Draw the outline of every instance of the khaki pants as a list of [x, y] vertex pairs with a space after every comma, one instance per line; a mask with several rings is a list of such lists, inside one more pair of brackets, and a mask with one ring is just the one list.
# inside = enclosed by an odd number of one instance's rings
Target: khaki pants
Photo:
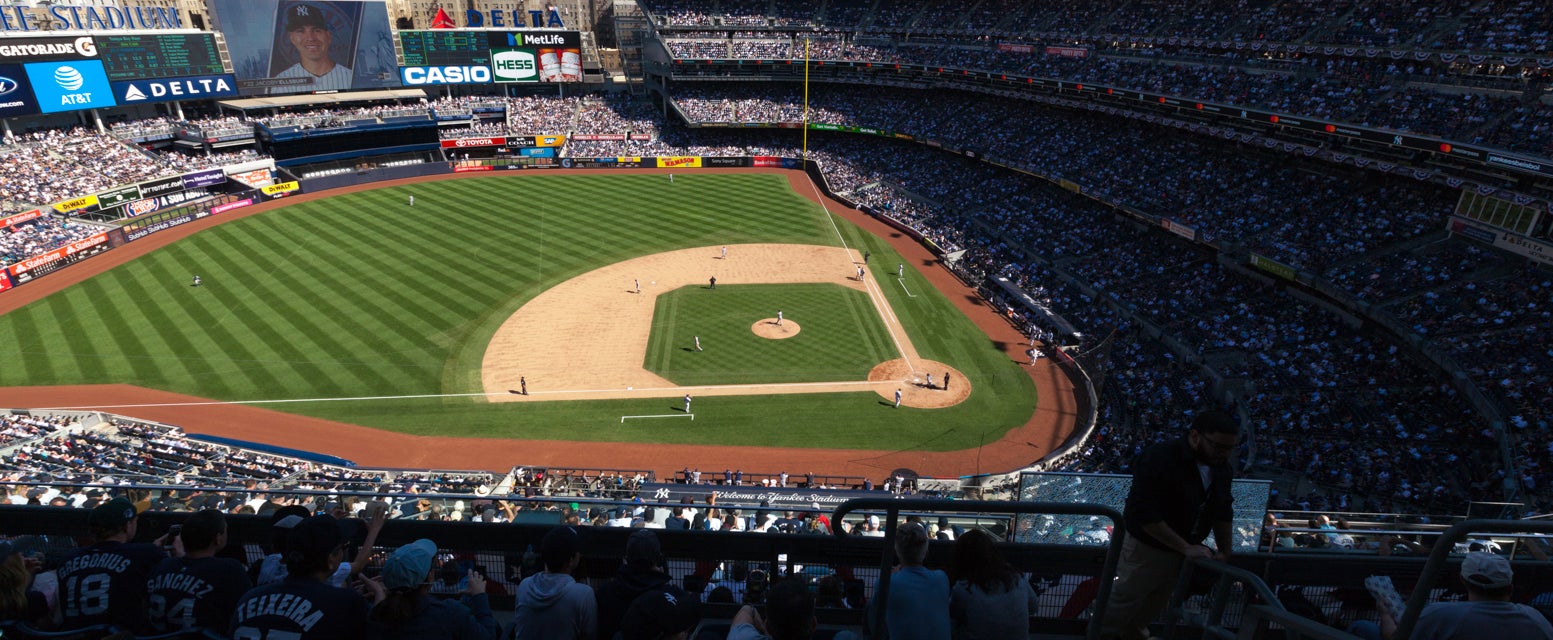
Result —
[[1101, 626], [1101, 639], [1141, 640], [1149, 637], [1149, 623], [1157, 619], [1168, 605], [1170, 596], [1179, 576], [1184, 558], [1181, 554], [1156, 548], [1129, 536], [1124, 542], [1117, 568], [1117, 579], [1114, 583]]

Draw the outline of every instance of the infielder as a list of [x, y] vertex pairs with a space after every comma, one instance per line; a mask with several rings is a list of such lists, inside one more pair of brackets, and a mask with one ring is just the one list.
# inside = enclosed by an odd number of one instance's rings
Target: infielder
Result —
[[527, 396], [526, 377], [520, 375], [520, 389], [521, 395]]
[[934, 387], [933, 377], [931, 373], [926, 373], [926, 386], [930, 389]]
[[898, 409], [901, 403], [902, 397], [902, 392], [899, 388], [895, 390], [894, 397], [894, 408]]
[[691, 395], [687, 393], [683, 398], [684, 404], [684, 412], [688, 414], [690, 413], [692, 399]]
[[782, 326], [783, 318], [783, 313], [780, 309], [777, 313], [777, 317], [776, 324], [778, 326]]
[[699, 352], [703, 350], [700, 341], [699, 336], [694, 336], [693, 338], [695, 351]]
[[857, 267], [857, 276], [859, 281], [862, 281], [864, 278], [864, 269], [861, 267]]
[[726, 246], [721, 247], [721, 258], [725, 260], [727, 256], [728, 250]]
[[641, 291], [639, 279], [634, 279], [635, 291], [638, 295]]

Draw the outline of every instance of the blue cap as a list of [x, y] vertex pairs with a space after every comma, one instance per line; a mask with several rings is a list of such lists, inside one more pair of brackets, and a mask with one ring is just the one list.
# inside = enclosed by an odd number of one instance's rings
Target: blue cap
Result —
[[382, 573], [382, 579], [385, 587], [389, 589], [412, 589], [426, 582], [434, 559], [438, 551], [437, 545], [429, 539], [420, 539], [400, 547], [386, 560]]

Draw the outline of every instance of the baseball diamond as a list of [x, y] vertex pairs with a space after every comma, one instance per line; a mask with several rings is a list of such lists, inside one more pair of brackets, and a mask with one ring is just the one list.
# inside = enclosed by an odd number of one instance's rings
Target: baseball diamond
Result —
[[[1009, 354], [977, 327], [1006, 328], [989, 309], [903, 289], [853, 277], [864, 250], [885, 261], [921, 265], [905, 275], [912, 284], [957, 287], [914, 243], [870, 224], [867, 217], [820, 198], [803, 174], [778, 175], [708, 170], [681, 176], [670, 193], [661, 177], [615, 172], [444, 180], [416, 184], [413, 210], [400, 183], [307, 196], [251, 209], [218, 225], [189, 225], [129, 246], [150, 252], [134, 260], [123, 250], [39, 283], [64, 289], [0, 317], [0, 331], [15, 338], [1, 349], [22, 364], [0, 375], [4, 384], [125, 384], [236, 404], [114, 409], [128, 415], [189, 423], [188, 411], [265, 416], [268, 425], [329, 420], [331, 434], [289, 435], [282, 429], [256, 430], [214, 419], [207, 432], [340, 454], [364, 463], [500, 468], [515, 459], [586, 456], [542, 441], [692, 445], [731, 451], [738, 447], [799, 448], [803, 460], [834, 459], [838, 471], [907, 466], [945, 475], [972, 472], [979, 443], [1017, 437], [1021, 447], [981, 467], [1024, 465], [1059, 444], [1072, 424], [1071, 389], [1036, 392], [1033, 382], [1065, 384], [1061, 372], [1021, 368]], [[684, 387], [653, 373], [647, 351], [658, 295], [683, 286], [703, 287], [714, 274], [733, 298], [742, 284], [825, 283], [861, 294], [871, 308], [832, 309], [849, 318], [867, 310], [875, 354], [847, 376], [796, 374], [749, 382], [760, 361], [728, 376], [691, 376]], [[48, 405], [156, 404], [163, 394], [118, 386], [89, 400], [54, 398]], [[700, 420], [659, 424], [620, 417], [666, 413], [692, 387]], [[375, 430], [385, 450], [404, 433], [418, 444], [376, 454], [361, 440], [342, 443], [343, 423]], [[705, 329], [703, 339], [733, 329], [755, 340], [749, 326], [777, 310], [774, 303], [746, 310], [736, 326]], [[926, 374], [952, 371], [963, 384], [947, 393], [920, 384]], [[905, 385], [905, 406], [931, 410], [884, 412], [890, 393]], [[196, 270], [206, 279], [198, 290], [167, 276]], [[821, 318], [790, 311], [793, 322], [819, 332]], [[803, 337], [781, 344], [803, 363]], [[117, 267], [90, 278], [75, 270]], [[28, 405], [41, 406], [37, 390], [27, 390]], [[523, 376], [530, 394], [511, 394]], [[478, 448], [458, 444], [461, 438], [481, 438]], [[52, 323], [58, 313], [76, 320]], [[718, 336], [715, 349], [732, 347]]]

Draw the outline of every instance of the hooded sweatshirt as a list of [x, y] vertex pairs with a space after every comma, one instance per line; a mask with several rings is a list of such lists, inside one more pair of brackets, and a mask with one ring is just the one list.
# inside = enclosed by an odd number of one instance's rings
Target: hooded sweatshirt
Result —
[[546, 571], [532, 576], [522, 581], [518, 588], [515, 618], [515, 640], [594, 640], [597, 636], [597, 609], [593, 591], [589, 586], [577, 583], [570, 575]]
[[671, 582], [671, 576], [655, 569], [648, 571], [634, 570], [624, 565], [619, 568], [617, 576], [597, 589], [596, 593], [599, 639], [610, 640], [619, 629], [627, 609], [637, 596], [650, 590], [660, 588]]

